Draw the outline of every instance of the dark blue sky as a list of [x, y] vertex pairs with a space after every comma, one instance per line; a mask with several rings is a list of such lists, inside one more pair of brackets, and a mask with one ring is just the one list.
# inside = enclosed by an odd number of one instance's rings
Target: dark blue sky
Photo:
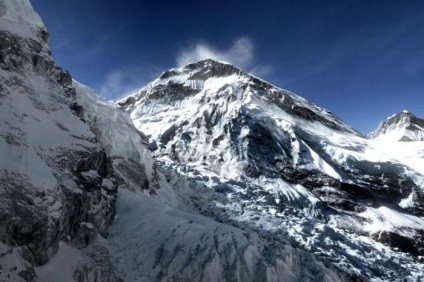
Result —
[[105, 97], [115, 99], [150, 82], [163, 71], [188, 61], [208, 56], [231, 62], [278, 86], [289, 90], [333, 112], [364, 134], [375, 128], [379, 121], [394, 113], [406, 109], [419, 116], [424, 117], [424, 1], [365, 1], [333, 0], [286, 1], [164, 0], [147, 1], [139, 0], [114, 1], [108, 0], [30, 0], [50, 31], [50, 45], [56, 62], [65, 69], [69, 70], [76, 79], [95, 89]]

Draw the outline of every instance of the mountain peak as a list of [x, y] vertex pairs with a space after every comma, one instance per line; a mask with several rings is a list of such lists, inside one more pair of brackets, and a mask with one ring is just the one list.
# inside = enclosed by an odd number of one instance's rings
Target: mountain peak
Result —
[[403, 111], [394, 114], [387, 119], [391, 119], [399, 116], [416, 116], [407, 110], [401, 110]]
[[198, 64], [207, 66], [214, 65], [228, 65], [235, 66], [232, 64], [227, 62], [216, 60], [209, 58], [201, 60], [200, 60], [196, 62], [188, 64], [187, 66], [193, 64]]
[[238, 68], [236, 66], [230, 63], [222, 61], [216, 60], [209, 58], [201, 60], [198, 60], [200, 61], [190, 63], [182, 67], [182, 69], [189, 70], [189, 69], [201, 67], [202, 68], [207, 68], [219, 66], [219, 67], [230, 66], [234, 68]]
[[188, 64], [180, 68], [173, 68], [168, 70], [164, 72], [159, 76], [157, 80], [153, 81], [151, 84], [167, 82], [175, 82], [177, 77], [179, 81], [182, 79], [187, 80], [204, 81], [212, 77], [224, 77], [232, 75], [248, 75], [248, 74], [235, 66], [231, 64], [225, 62], [217, 61], [210, 59], [206, 59], [200, 61]]
[[178, 68], [174, 68], [164, 72], [160, 76], [137, 93], [118, 101], [118, 105], [135, 114], [141, 114], [141, 105], [156, 105], [153, 110], [158, 111], [158, 104], [170, 106], [177, 104], [182, 105], [189, 102], [191, 106], [197, 105], [198, 108], [209, 107], [228, 107], [233, 110], [240, 108], [242, 109], [263, 107], [264, 112], [268, 112], [270, 108], [279, 111], [283, 111], [284, 119], [296, 124], [306, 122], [317, 122], [328, 128], [357, 135], [361, 135], [331, 113], [311, 103], [302, 97], [283, 89], [279, 88], [244, 71], [231, 64], [210, 59], [206, 59]]
[[231, 75], [235, 74], [240, 75], [247, 75], [247, 73], [233, 65], [228, 63], [211, 59], [206, 59], [197, 62], [189, 64], [181, 68], [182, 72], [189, 72], [196, 71], [204, 73], [208, 77], [222, 77]]
[[389, 117], [388, 117], [386, 121], [381, 122], [378, 128], [374, 131], [369, 134], [367, 138], [380, 141], [424, 141], [424, 119], [419, 118], [407, 110], [404, 110]]

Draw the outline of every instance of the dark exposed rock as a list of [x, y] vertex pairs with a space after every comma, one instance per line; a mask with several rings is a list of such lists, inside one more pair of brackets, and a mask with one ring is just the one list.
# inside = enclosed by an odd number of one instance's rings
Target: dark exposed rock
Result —
[[118, 105], [122, 107], [126, 107], [131, 106], [135, 104], [136, 100], [134, 97], [130, 97], [124, 101], [118, 103]]
[[152, 152], [157, 150], [158, 149], [158, 145], [157, 145], [156, 141], [153, 141], [149, 143], [148, 147]]
[[[97, 235], [107, 236], [109, 226], [115, 214], [118, 180], [113, 178], [113, 170], [111, 161], [86, 124], [81, 121], [84, 109], [75, 102], [75, 90], [72, 86], [72, 78], [69, 73], [56, 66], [47, 47], [48, 35], [44, 28], [34, 32], [39, 41], [29, 38], [23, 38], [3, 30], [0, 31], [0, 68], [11, 75], [1, 77], [1, 91], [0, 98], [20, 96], [25, 104], [25, 115], [19, 115], [13, 100], [4, 100], [0, 103], [1, 113], [17, 112], [14, 116], [2, 116], [6, 125], [1, 127], [0, 140], [3, 157], [7, 148], [24, 159], [23, 164], [29, 159], [40, 161], [29, 170], [25, 170], [26, 165], [15, 164], [12, 157], [10, 167], [0, 170], [0, 196], [2, 200], [0, 205], [0, 280], [15, 277], [22, 277], [16, 280], [36, 281], [35, 266], [44, 264], [55, 254], [61, 240], [66, 240], [78, 247], [83, 247], [92, 242]], [[39, 145], [31, 144], [26, 136], [29, 127], [34, 130], [36, 139], [41, 141]], [[67, 136], [68, 140], [50, 140], [52, 136], [40, 136], [47, 132], [57, 132], [56, 136]], [[36, 171], [35, 175], [43, 181], [35, 184], [32, 170]], [[52, 128], [46, 117], [51, 114], [53, 118]], [[37, 87], [28, 82], [32, 77], [37, 83]], [[1, 269], [2, 265], [9, 265], [9, 269]], [[81, 119], [73, 119], [74, 115]], [[37, 174], [38, 169], [43, 172]]]
[[[291, 156], [285, 149], [290, 142], [289, 140], [281, 141], [274, 136], [268, 128], [273, 126], [272, 121], [268, 121], [268, 123], [257, 122], [248, 115], [241, 113], [237, 118], [233, 119], [229, 127], [228, 128], [230, 137], [235, 147], [239, 150], [246, 150], [237, 153], [241, 156], [246, 156], [248, 164], [245, 169], [249, 176], [253, 177], [257, 177], [261, 174], [273, 177], [277, 176], [278, 172], [275, 166], [276, 160], [279, 160], [284, 163], [290, 163]], [[249, 127], [249, 133], [243, 138], [244, 145], [240, 144], [240, 135], [243, 126]], [[267, 124], [267, 128], [263, 125]]]
[[62, 72], [57, 73], [57, 82], [62, 85], [65, 86], [71, 86], [72, 84], [72, 78], [68, 71], [64, 71]]
[[96, 228], [90, 223], [83, 222], [79, 222], [81, 223], [76, 224], [73, 231], [73, 235], [70, 242], [71, 242], [73, 246], [77, 247], [82, 248], [87, 246], [94, 241], [96, 237], [98, 232]]
[[185, 141], [186, 142], [191, 142], [192, 140], [192, 139], [189, 132], [184, 132], [181, 136], [181, 140]]
[[390, 247], [397, 248], [401, 251], [404, 252], [410, 253], [414, 255], [418, 255], [420, 253], [414, 245], [414, 240], [410, 238], [406, 237], [394, 232], [388, 231], [381, 231], [381, 232], [374, 234], [373, 233], [373, 238], [378, 241], [389, 245]]
[[222, 77], [234, 74], [246, 74], [244, 72], [234, 66], [230, 64], [221, 63], [210, 59], [205, 60], [194, 63], [188, 65], [183, 68], [183, 71], [187, 71], [201, 69], [201, 71], [194, 74], [191, 78], [194, 79], [205, 79], [211, 77]]
[[42, 194], [36, 195], [37, 188], [32, 186], [27, 177], [16, 173], [6, 173], [4, 172], [0, 178], [0, 190], [2, 201], [0, 208], [0, 217], [1, 221], [0, 230], [0, 240], [5, 243], [12, 246], [27, 246], [35, 263], [39, 264], [45, 262], [50, 255], [57, 248], [56, 244], [55, 232], [59, 231], [58, 227], [54, 226], [55, 222], [50, 222], [47, 212], [47, 203], [39, 204], [34, 203], [44, 199]]
[[165, 145], [169, 143], [169, 141], [173, 139], [175, 135], [175, 134], [179, 127], [176, 125], [174, 125], [169, 128], [161, 135], [160, 142]]
[[171, 70], [166, 71], [162, 73], [159, 77], [162, 79], [165, 79], [171, 77], [175, 75], [178, 75], [178, 73], [175, 69], [171, 69]]
[[155, 188], [149, 181], [145, 173], [145, 169], [144, 165], [140, 164], [140, 163], [129, 160], [125, 161], [118, 159], [113, 161], [113, 166], [116, 179], [118, 179], [119, 184], [126, 184], [129, 189], [136, 190], [147, 190], [149, 189], [154, 190]]
[[420, 216], [424, 214], [424, 191], [417, 189], [410, 193], [412, 193], [412, 199], [414, 204], [413, 204], [410, 206], [405, 208], [405, 210], [413, 214]]
[[80, 160], [76, 166], [75, 171], [78, 173], [90, 171], [90, 170], [94, 170], [98, 172], [99, 176], [106, 178], [111, 176], [112, 172], [111, 163], [106, 154], [104, 150], [101, 151], [93, 154], [92, 154], [88, 157], [84, 159]]
[[75, 102], [70, 104], [70, 108], [73, 113], [80, 118], [83, 118], [84, 112], [84, 111], [83, 107], [79, 105]]
[[19, 45], [19, 39], [13, 36], [9, 33], [5, 31], [0, 31], [0, 62], [3, 69], [9, 69], [19, 67], [17, 60], [15, 58], [22, 57], [23, 51]]
[[31, 39], [23, 39], [15, 36], [6, 31], [2, 30], [0, 32], [0, 66], [6, 70], [13, 70], [20, 73], [26, 68], [23, 66], [30, 66], [35, 73], [42, 74], [51, 73], [54, 68], [54, 64], [49, 55], [45, 53], [44, 46], [38, 42]]

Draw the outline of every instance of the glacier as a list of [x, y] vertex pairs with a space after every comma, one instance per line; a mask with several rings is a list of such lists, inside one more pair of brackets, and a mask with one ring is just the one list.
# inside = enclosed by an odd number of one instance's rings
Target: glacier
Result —
[[[227, 63], [207, 60], [166, 71], [158, 78], [136, 93], [117, 102], [103, 99], [93, 90], [77, 81], [55, 64], [49, 48], [47, 30], [28, 0], [0, 0], [0, 191], [0, 280], [5, 281], [395, 281], [399, 280], [416, 281], [424, 278], [424, 218], [423, 141], [389, 142], [389, 131], [379, 130], [387, 138], [366, 138], [330, 112], [289, 91], [278, 88]], [[402, 118], [391, 123], [398, 129], [406, 119]]]

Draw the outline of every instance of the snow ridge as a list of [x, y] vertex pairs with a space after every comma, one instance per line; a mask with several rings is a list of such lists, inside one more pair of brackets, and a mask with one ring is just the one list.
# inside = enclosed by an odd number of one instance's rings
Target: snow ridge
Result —
[[378, 128], [366, 136], [370, 139], [382, 142], [416, 141], [424, 141], [424, 120], [417, 117], [411, 113], [405, 110], [402, 111], [402, 112], [395, 114], [390, 117], [385, 121], [381, 122]]

